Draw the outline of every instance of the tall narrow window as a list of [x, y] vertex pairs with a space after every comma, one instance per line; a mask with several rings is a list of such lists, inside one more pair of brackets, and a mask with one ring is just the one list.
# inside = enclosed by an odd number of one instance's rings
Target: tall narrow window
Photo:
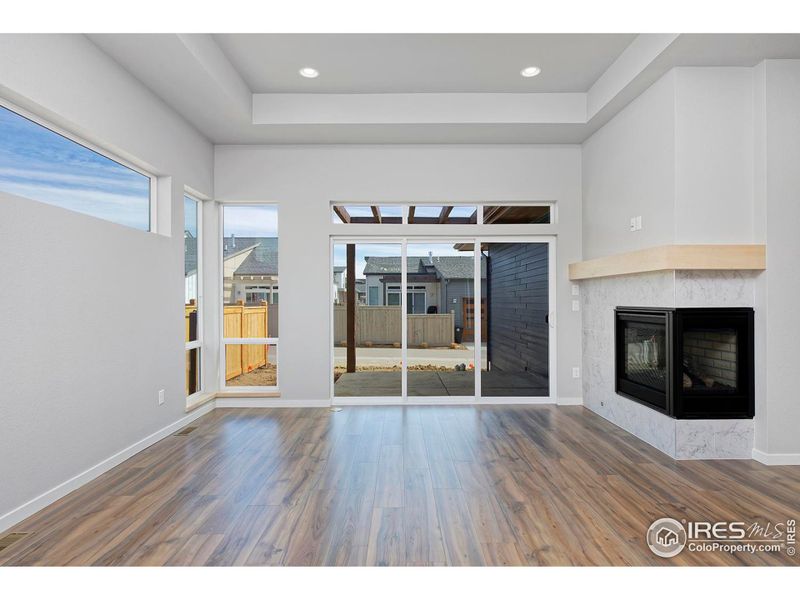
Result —
[[146, 231], [151, 229], [151, 198], [152, 178], [130, 167], [124, 165], [0, 105], [0, 197], [5, 194], [23, 197]]
[[223, 210], [223, 233], [222, 246], [223, 268], [223, 370], [223, 388], [276, 388], [278, 384], [277, 362], [279, 294], [278, 277], [278, 213], [275, 205], [224, 205]]
[[185, 393], [187, 398], [202, 392], [201, 361], [202, 342], [201, 281], [202, 264], [201, 251], [201, 223], [202, 215], [200, 202], [189, 196], [184, 196], [184, 264], [185, 306], [185, 332], [186, 386]]

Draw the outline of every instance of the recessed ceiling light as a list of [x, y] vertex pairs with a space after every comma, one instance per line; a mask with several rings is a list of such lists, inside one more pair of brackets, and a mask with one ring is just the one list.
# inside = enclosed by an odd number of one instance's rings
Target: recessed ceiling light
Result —
[[524, 68], [520, 71], [521, 76], [528, 78], [537, 76], [541, 71], [540, 67], [532, 66]]
[[317, 69], [310, 67], [304, 67], [299, 70], [300, 75], [306, 78], [315, 78], [319, 76], [319, 72]]

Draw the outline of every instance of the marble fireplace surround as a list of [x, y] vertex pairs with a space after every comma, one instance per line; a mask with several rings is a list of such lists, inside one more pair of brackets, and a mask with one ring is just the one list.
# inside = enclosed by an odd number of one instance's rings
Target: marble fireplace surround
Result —
[[665, 307], [752, 307], [754, 303], [755, 280], [759, 271], [740, 271], [670, 270], [586, 279], [580, 281], [583, 346], [583, 403], [589, 409], [676, 459], [748, 459], [752, 456], [754, 429], [752, 419], [726, 419], [682, 420], [671, 418], [614, 392], [614, 307], [621, 306]]

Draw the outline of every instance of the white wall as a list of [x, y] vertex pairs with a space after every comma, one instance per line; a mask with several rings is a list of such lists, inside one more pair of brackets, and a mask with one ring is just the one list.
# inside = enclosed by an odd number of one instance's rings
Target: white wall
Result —
[[[213, 151], [210, 143], [81, 35], [0, 36], [0, 96], [136, 163], [159, 176], [162, 235], [135, 230], [45, 204], [5, 195], [0, 200], [0, 308], [2, 401], [0, 415], [0, 525], [16, 521], [37, 505], [8, 513], [185, 416], [183, 332], [183, 189], [186, 184], [201, 194], [212, 195]], [[158, 407], [157, 389], [166, 389], [166, 403]]]
[[[654, 246], [672, 243], [674, 238], [675, 198], [674, 160], [675, 152], [675, 74], [672, 70], [655, 83], [585, 142], [582, 148], [583, 188], [583, 260]], [[642, 216], [642, 231], [629, 232], [630, 218]]]
[[675, 221], [674, 243], [747, 243], [753, 240], [752, 208], [753, 204], [753, 76], [751, 67], [694, 67], [675, 69], [675, 152], [674, 157]]
[[[752, 69], [736, 67], [688, 67], [672, 69], [583, 144], [583, 238], [584, 260], [644, 248], [673, 243], [747, 243], [753, 240], [752, 212], [753, 200], [753, 114]], [[642, 216], [642, 230], [629, 232], [630, 217]]]
[[[580, 148], [570, 146], [217, 146], [215, 150], [215, 198], [224, 201], [262, 201], [279, 203], [280, 273], [281, 278], [279, 375], [282, 398], [293, 400], [317, 400], [330, 398], [330, 235], [375, 235], [375, 226], [365, 225], [338, 226], [332, 223], [329, 203], [334, 201], [350, 203], [403, 202], [498, 202], [557, 201], [560, 223], [544, 230], [558, 235], [557, 259], [558, 327], [558, 397], [580, 397], [580, 380], [571, 379], [571, 367], [580, 365], [580, 314], [571, 312], [570, 284], [567, 278], [567, 264], [580, 259]], [[383, 224], [379, 231], [392, 235], [431, 232], [422, 225], [411, 229]], [[475, 235], [470, 226], [451, 226], [452, 235]], [[502, 232], [494, 226], [486, 231]]]
[[800, 60], [768, 60], [755, 68], [755, 161], [756, 167], [755, 206], [756, 240], [767, 244], [767, 269], [757, 280], [756, 299], [757, 358], [758, 362], [755, 447], [767, 461], [799, 463], [800, 459], [800, 403], [797, 391], [797, 341], [800, 336], [800, 314], [797, 309], [797, 300], [800, 295], [800, 277], [797, 270], [800, 250], [800, 144]]

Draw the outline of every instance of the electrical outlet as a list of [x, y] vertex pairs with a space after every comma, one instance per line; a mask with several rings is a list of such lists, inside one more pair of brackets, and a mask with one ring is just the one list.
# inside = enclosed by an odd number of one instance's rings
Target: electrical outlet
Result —
[[579, 296], [579, 288], [578, 284], [572, 284], [571, 290], [572, 292], [572, 296]]
[[580, 305], [578, 300], [573, 300], [572, 303], [572, 311], [574, 312], [578, 312], [580, 309]]
[[636, 223], [636, 230], [638, 231], [642, 229], [642, 218], [641, 216], [637, 216], [635, 219]]
[[573, 367], [572, 370], [572, 377], [576, 379], [580, 378], [580, 368], [578, 367]]
[[166, 390], [162, 389], [158, 391], [158, 403], [159, 405], [163, 405], [165, 401], [165, 391]]

